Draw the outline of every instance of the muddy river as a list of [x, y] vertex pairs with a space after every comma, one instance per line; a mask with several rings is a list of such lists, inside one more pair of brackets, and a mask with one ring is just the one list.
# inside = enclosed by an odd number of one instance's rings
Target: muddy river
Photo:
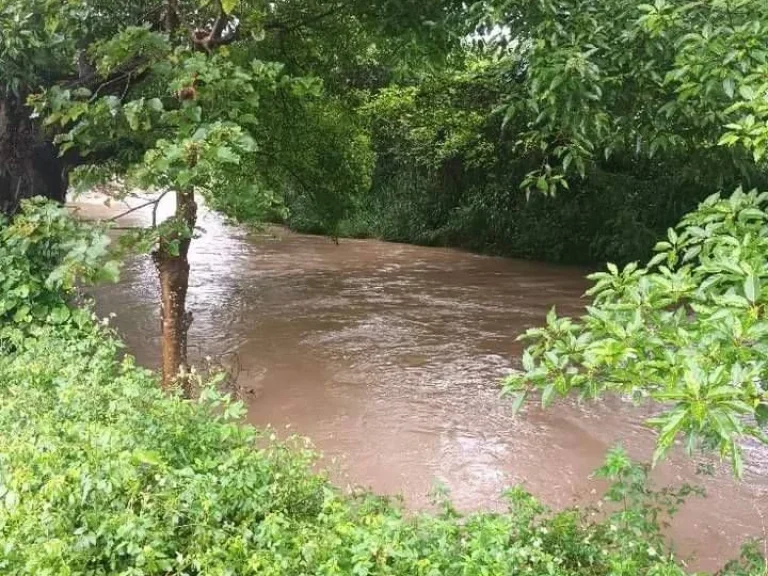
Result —
[[[520, 483], [552, 507], [597, 501], [602, 486], [589, 478], [608, 448], [620, 442], [635, 456], [648, 459], [653, 450], [654, 436], [642, 425], [649, 412], [616, 398], [585, 405], [562, 401], [546, 412], [533, 405], [514, 418], [508, 400], [499, 399], [499, 380], [518, 364], [521, 348], [514, 338], [528, 327], [540, 323], [553, 304], [562, 313], [579, 314], [586, 285], [583, 269], [472, 255], [457, 250], [416, 247], [365, 240], [342, 240], [338, 246], [327, 239], [275, 230], [256, 232], [228, 225], [218, 216], [202, 211], [200, 238], [192, 242], [190, 304], [195, 319], [190, 333], [191, 357], [200, 363], [206, 355], [236, 366], [253, 425], [271, 425], [281, 434], [306, 435], [325, 456], [325, 463], [340, 486], [366, 485], [382, 493], [402, 494], [410, 507], [428, 507], [433, 486], [445, 485], [460, 509], [499, 508], [504, 487]], [[714, 569], [737, 552], [741, 542], [750, 536], [765, 540], [768, 520], [768, 451], [756, 448], [748, 450], [746, 477], [741, 483], [732, 480], [727, 469], [718, 465], [714, 477], [696, 476], [696, 463], [678, 454], [653, 473], [659, 484], [694, 482], [706, 486], [708, 498], [687, 503], [670, 529], [677, 549], [697, 568]], [[158, 290], [152, 264], [146, 256], [128, 261], [120, 284], [96, 290], [99, 313], [116, 313], [114, 323], [140, 362], [155, 367], [159, 362]], [[92, 197], [76, 204], [83, 215], [96, 219], [118, 213], [124, 207], [114, 204], [109, 209]], [[151, 216], [139, 210], [120, 222], [123, 226], [141, 225]]]

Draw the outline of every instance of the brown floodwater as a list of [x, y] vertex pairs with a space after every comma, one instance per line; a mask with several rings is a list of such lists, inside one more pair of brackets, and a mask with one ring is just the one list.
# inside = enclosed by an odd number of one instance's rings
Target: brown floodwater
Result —
[[[189, 306], [195, 317], [190, 333], [190, 353], [196, 363], [209, 356], [240, 365], [239, 379], [253, 424], [308, 437], [323, 454], [335, 481], [342, 486], [365, 486], [386, 494], [401, 494], [410, 508], [429, 507], [431, 490], [437, 485], [446, 486], [460, 509], [500, 509], [504, 488], [520, 483], [546, 503], [556, 507], [597, 502], [602, 485], [589, 478], [609, 448], [621, 442], [634, 457], [650, 459], [655, 436], [642, 425], [650, 410], [616, 398], [582, 405], [566, 400], [545, 411], [532, 404], [515, 418], [509, 400], [499, 399], [499, 380], [517, 366], [522, 348], [515, 338], [528, 327], [541, 323], [552, 305], [561, 313], [580, 314], [586, 282], [583, 269], [474, 255], [456, 250], [418, 247], [367, 240], [342, 240], [338, 246], [328, 239], [276, 230], [258, 232], [227, 225], [218, 215], [202, 211], [200, 237], [192, 243]], [[689, 482], [705, 485], [709, 497], [687, 502], [669, 531], [677, 549], [698, 569], [715, 569], [735, 555], [745, 538], [768, 539], [768, 450], [747, 446], [746, 479], [737, 483], [719, 463], [713, 477], [696, 476], [697, 463], [677, 454], [653, 473], [659, 485]], [[150, 258], [137, 256], [126, 264], [120, 284], [95, 290], [99, 313], [116, 313], [114, 323], [139, 361], [152, 367], [159, 364], [158, 290]], [[104, 218], [125, 209], [115, 203], [108, 209], [96, 198], [85, 198], [76, 205], [85, 217]], [[121, 221], [124, 226], [146, 223], [151, 215], [144, 209]]]

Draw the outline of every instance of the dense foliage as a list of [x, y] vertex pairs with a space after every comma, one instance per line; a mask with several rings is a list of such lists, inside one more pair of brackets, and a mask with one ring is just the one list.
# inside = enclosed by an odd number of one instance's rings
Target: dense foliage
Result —
[[12, 347], [19, 345], [28, 336], [35, 333], [41, 325], [62, 325], [71, 320], [73, 313], [80, 323], [86, 320], [79, 311], [70, 309], [66, 300], [73, 295], [76, 280], [93, 281], [115, 279], [118, 272], [117, 263], [111, 259], [108, 249], [109, 239], [96, 228], [85, 228], [65, 216], [63, 208], [36, 200], [28, 203], [26, 209], [10, 222], [0, 219], [0, 342], [6, 352]]
[[518, 143], [524, 149], [544, 150], [542, 166], [530, 175], [531, 185], [539, 189], [558, 184], [558, 177], [572, 169], [583, 174], [596, 159], [624, 153], [637, 158], [689, 155], [701, 166], [711, 162], [747, 167], [764, 159], [768, 134], [768, 110], [765, 97], [768, 50], [764, 40], [768, 31], [768, 8], [763, 0], [715, 0], [684, 2], [625, 0], [544, 0], [532, 1], [502, 0], [490, 3], [498, 21], [505, 25], [505, 39], [511, 47], [512, 66], [524, 66], [521, 91], [510, 94], [505, 105], [505, 117], [512, 120], [518, 115], [525, 117], [525, 126]]
[[[519, 488], [508, 492], [509, 511], [461, 516], [444, 501], [438, 514], [406, 515], [396, 504], [369, 494], [345, 496], [312, 470], [313, 456], [299, 445], [277, 444], [269, 434], [238, 423], [244, 407], [208, 386], [197, 402], [161, 392], [155, 374], [137, 367], [130, 356], [121, 356], [119, 340], [85, 311], [73, 311], [68, 319], [40, 317], [10, 355], [0, 353], [0, 571], [8, 576], [65, 574], [138, 576], [255, 574], [280, 576], [305, 574], [434, 576], [540, 574], [556, 576], [683, 576], [686, 570], [668, 552], [659, 531], [660, 523], [691, 489], [652, 491], [646, 485], [647, 468], [631, 463], [620, 449], [612, 452], [598, 474], [612, 482], [606, 497], [617, 512], [597, 515], [575, 509], [552, 514]], [[49, 299], [65, 297], [58, 286], [44, 282], [77, 248], [64, 248], [69, 237], [99, 236], [72, 226], [59, 208], [29, 208], [24, 217], [33, 223], [42, 217], [53, 231], [48, 252], [38, 251], [37, 267], [21, 266], [16, 273], [21, 282], [45, 286]], [[14, 258], [27, 236], [24, 227], [5, 228], [0, 258]], [[747, 548], [743, 559], [722, 572], [732, 576], [757, 575], [762, 565], [758, 554]], [[2, 317], [3, 330], [14, 320]]]
[[[520, 187], [529, 172], [541, 165], [541, 154], [520, 151], [516, 141], [526, 124], [505, 122], [502, 105], [509, 91], [520, 90], [519, 76], [506, 71], [506, 65], [485, 54], [452, 63], [451, 70], [427, 76], [416, 86], [388, 87], [371, 96], [360, 109], [368, 124], [376, 160], [371, 189], [359, 199], [356, 210], [340, 224], [343, 234], [426, 244], [453, 245], [498, 254], [573, 263], [613, 260], [624, 262], [648, 256], [657, 237], [708, 194], [714, 178], [722, 178], [729, 187], [738, 185], [744, 176], [733, 167], [709, 164], [699, 166], [690, 158], [639, 159], [618, 155], [590, 166], [584, 178], [570, 178], [570, 189], [553, 197], [539, 193], [527, 195]], [[329, 230], [307, 204], [288, 198], [288, 224], [297, 229], [320, 232]]]
[[[576, 263], [603, 261], [626, 262], [649, 257], [657, 237], [713, 191], [766, 186], [766, 38], [768, 23], [765, 1], [755, 0], [672, 2], [553, 0], [472, 2], [466, 14], [482, 24], [443, 68], [414, 71], [410, 77], [385, 81], [368, 92], [360, 113], [368, 120], [377, 160], [371, 189], [342, 227], [343, 233], [430, 244], [450, 244], [502, 254]], [[322, 231], [326, 228], [303, 203], [290, 203], [289, 224], [300, 229]]]
[[175, 193], [175, 215], [138, 235], [138, 244], [152, 254], [161, 288], [163, 384], [186, 386], [188, 329], [194, 319], [185, 308], [190, 269], [187, 257], [197, 221], [196, 195], [205, 197], [209, 205], [241, 219], [260, 220], [267, 214], [282, 213], [285, 196], [300, 199], [333, 231], [352, 206], [354, 198], [369, 187], [372, 158], [369, 139], [354, 111], [351, 83], [366, 53], [375, 53], [380, 66], [408, 69], [409, 62], [430, 62], [456, 43], [462, 3], [431, 0], [417, 3], [399, 0], [373, 4], [360, 0], [142, 0], [137, 2], [5, 0], [0, 5], [0, 59], [7, 73], [0, 82], [0, 211], [15, 212], [19, 199], [36, 193], [63, 201], [69, 183], [84, 188], [105, 184], [117, 196], [139, 189], [156, 192], [155, 208], [164, 194]]
[[582, 319], [558, 318], [553, 309], [545, 327], [530, 329], [522, 338], [532, 343], [523, 356], [523, 372], [510, 377], [506, 384], [507, 391], [521, 391], [519, 403], [530, 390], [540, 390], [546, 406], [557, 396], [575, 392], [590, 398], [606, 391], [623, 393], [637, 400], [650, 399], [661, 404], [661, 413], [649, 422], [660, 431], [655, 461], [664, 455], [681, 435], [689, 452], [701, 446], [715, 449], [731, 459], [735, 474], [742, 475], [741, 441], [748, 436], [768, 445], [768, 392], [767, 383], [768, 278], [768, 193], [736, 191], [729, 199], [713, 195], [668, 232], [668, 238], [656, 246], [658, 253], [644, 268], [633, 263], [621, 270], [614, 265], [590, 277], [596, 285], [587, 293], [595, 299]]
[[[237, 215], [259, 218], [286, 192], [299, 190], [308, 197], [325, 196], [318, 208], [341, 204], [367, 184], [367, 141], [357, 133], [341, 90], [367, 51], [375, 50], [380, 65], [405, 64], [411, 59], [428, 59], [452, 42], [452, 28], [447, 24], [460, 2], [388, 2], [376, 7], [361, 1], [294, 0], [276, 3], [259, 0], [148, 0], [114, 3], [97, 0], [16, 2], [6, 0], [0, 12], [0, 60], [3, 64], [2, 94], [28, 96], [61, 153], [75, 152], [79, 167], [75, 180], [86, 185], [118, 175], [146, 187], [186, 189], [192, 187]], [[198, 167], [187, 150], [198, 143], [216, 152]], [[171, 146], [187, 151], [186, 156], [168, 156]], [[252, 139], [244, 148], [242, 134]]]
[[[0, 211], [17, 212], [20, 198], [38, 193], [61, 199], [71, 176], [82, 187], [105, 183], [126, 193], [134, 185], [177, 197], [176, 215], [135, 236], [157, 264], [162, 292], [163, 384], [192, 390], [185, 345], [191, 317], [184, 308], [190, 269], [186, 258], [196, 225], [196, 194], [230, 216], [252, 221], [275, 215], [302, 229], [430, 243], [450, 243], [496, 252], [579, 262], [611, 258], [629, 261], [648, 251], [657, 233], [695, 205], [711, 189], [762, 184], [768, 143], [768, 9], [762, 0], [707, 0], [702, 2], [558, 0], [515, 1], [223, 0], [1, 0], [0, 10]], [[0, 229], [0, 571], [10, 574], [418, 574], [683, 575], [660, 535], [660, 518], [691, 490], [652, 492], [646, 487], [647, 471], [614, 450], [600, 474], [614, 483], [606, 497], [616, 512], [546, 511], [527, 494], [513, 489], [507, 513], [461, 516], [444, 501], [441, 514], [406, 516], [397, 505], [371, 495], [345, 496], [310, 470], [314, 457], [237, 423], [244, 409], [209, 385], [196, 403], [159, 391], [156, 376], [119, 354], [120, 342], [86, 310], [71, 306], [76, 281], [115, 276], [104, 235], [71, 222], [58, 207], [30, 204]], [[688, 448], [716, 448], [742, 473], [740, 442], [747, 435], [767, 444], [768, 392], [765, 387], [767, 195], [738, 192], [727, 201], [714, 196], [683, 220], [647, 267], [630, 266], [595, 275], [594, 303], [580, 322], [550, 314], [547, 327], [530, 331], [522, 372], [509, 379], [507, 390], [541, 390], [544, 403], [575, 389], [590, 397], [609, 390], [661, 402], [658, 460], [682, 434]], [[726, 573], [753, 575], [765, 566], [751, 551]]]

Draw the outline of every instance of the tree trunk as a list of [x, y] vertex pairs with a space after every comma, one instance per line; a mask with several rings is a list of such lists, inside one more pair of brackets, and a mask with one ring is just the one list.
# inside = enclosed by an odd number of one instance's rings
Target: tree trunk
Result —
[[[193, 191], [177, 192], [175, 220], [184, 224], [189, 231], [189, 235], [161, 238], [159, 247], [152, 255], [159, 277], [161, 292], [162, 375], [163, 387], [167, 389], [181, 388], [185, 397], [189, 398], [192, 394], [187, 353], [187, 334], [192, 321], [192, 314], [186, 311], [186, 300], [188, 288], [190, 267], [188, 259], [188, 253], [192, 234], [196, 221], [196, 206]], [[178, 242], [178, 249], [173, 248]]]
[[40, 196], [61, 202], [65, 202], [67, 187], [65, 164], [58, 156], [56, 148], [51, 142], [46, 140], [39, 125], [30, 118], [31, 111], [12, 96], [0, 98], [0, 212], [11, 214], [15, 212], [22, 199]]

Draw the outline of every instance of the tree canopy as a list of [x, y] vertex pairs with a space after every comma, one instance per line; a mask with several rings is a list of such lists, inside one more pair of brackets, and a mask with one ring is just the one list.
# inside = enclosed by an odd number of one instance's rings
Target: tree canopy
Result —
[[530, 2], [504, 0], [475, 4], [476, 9], [487, 9], [486, 27], [503, 26], [498, 47], [511, 67], [519, 70], [524, 89], [511, 93], [502, 107], [507, 123], [522, 116], [526, 129], [519, 135], [519, 148], [543, 151], [542, 166], [529, 174], [526, 185], [547, 193], [554, 192], [565, 176], [573, 172], [584, 174], [590, 163], [619, 154], [643, 157], [669, 156], [698, 158], [697, 164], [703, 171], [702, 184], [712, 185], [711, 171], [703, 169], [712, 162], [732, 164], [744, 171], [765, 160], [768, 143], [768, 45], [768, 6], [761, 0], [714, 0], [686, 2], [625, 0], [538, 0]]
[[[340, 221], [354, 197], [368, 187], [373, 153], [353, 109], [350, 86], [367, 82], [355, 74], [367, 55], [395, 74], [394, 55], [400, 69], [412, 61], [433, 59], [461, 37], [447, 23], [456, 18], [462, 3], [390, 1], [386, 2], [289, 0], [278, 2], [238, 0], [174, 0], [134, 2], [73, 1], [64, 3], [39, 0], [33, 3], [5, 1], [2, 14], [3, 38], [0, 55], [11, 72], [3, 81], [3, 102], [14, 102], [17, 124], [24, 123], [31, 138], [9, 147], [16, 155], [37, 140], [52, 139], [60, 155], [71, 160], [69, 181], [83, 188], [106, 182], [130, 191], [133, 187], [176, 194], [176, 215], [141, 235], [142, 245], [152, 252], [162, 287], [164, 370], [166, 385], [186, 369], [186, 334], [192, 317], [184, 310], [189, 273], [187, 254], [196, 223], [196, 195], [203, 195], [212, 206], [241, 217], [257, 218], [280, 208], [281, 198], [290, 193], [302, 195], [327, 222]], [[34, 181], [36, 157], [31, 150], [25, 157], [26, 171], [5, 181], [6, 197], [15, 182], [18, 188]], [[43, 129], [24, 118], [25, 101], [30, 104]]]

